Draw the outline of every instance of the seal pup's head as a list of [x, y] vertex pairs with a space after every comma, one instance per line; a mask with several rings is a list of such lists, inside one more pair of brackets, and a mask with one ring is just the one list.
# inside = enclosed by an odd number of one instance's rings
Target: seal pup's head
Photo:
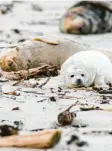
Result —
[[91, 79], [89, 72], [84, 68], [82, 67], [77, 67], [69, 66], [69, 68], [67, 68], [64, 76], [65, 80], [64, 78], [65, 82], [65, 85], [70, 88], [77, 87], [89, 86], [90, 82], [89, 79]]

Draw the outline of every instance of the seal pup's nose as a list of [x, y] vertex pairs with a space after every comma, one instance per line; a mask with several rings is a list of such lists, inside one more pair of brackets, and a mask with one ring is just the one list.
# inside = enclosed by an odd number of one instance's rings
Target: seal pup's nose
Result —
[[79, 85], [83, 84], [82, 83], [82, 80], [81, 79], [77, 79], [76, 83]]

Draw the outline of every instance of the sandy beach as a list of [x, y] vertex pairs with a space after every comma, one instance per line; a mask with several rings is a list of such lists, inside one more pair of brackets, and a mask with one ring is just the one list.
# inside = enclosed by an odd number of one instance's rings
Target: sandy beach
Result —
[[[92, 151], [112, 151], [112, 141], [111, 143], [112, 136], [112, 93], [108, 94], [100, 93], [92, 89], [67, 89], [60, 86], [60, 81], [59, 77], [52, 77], [47, 84], [40, 89], [37, 84], [36, 88], [32, 88], [32, 80], [25, 80], [22, 84], [22, 82], [15, 86], [13, 86], [14, 82], [12, 81], [3, 81], [2, 77], [0, 80], [0, 124], [5, 120], [5, 122], [12, 123], [15, 121], [21, 121], [23, 124], [21, 133], [28, 133], [28, 131], [38, 131], [44, 129], [58, 128], [57, 124], [57, 117], [59, 113], [65, 110], [68, 106], [77, 101], [80, 103], [71, 109], [76, 112], [77, 116], [73, 122], [70, 126], [58, 127], [62, 129], [63, 134], [60, 142], [53, 148], [46, 150], [51, 151]], [[44, 35], [53, 35], [65, 37], [70, 38], [76, 41], [89, 46], [93, 49], [104, 49], [112, 52], [112, 33], [109, 33], [97, 35], [89, 35], [85, 36], [77, 35], [69, 35], [60, 33], [59, 28], [59, 23], [60, 19], [69, 7], [74, 4], [74, 0], [52, 0], [12, 1], [3, 1], [1, 0], [0, 3], [11, 8], [4, 14], [0, 14], [0, 51], [4, 51], [7, 50], [7, 47], [16, 45], [20, 42], [29, 39], [33, 37]], [[32, 151], [36, 149], [2, 148], [1, 148], [2, 151], [26, 151]], [[105, 110], [97, 110], [85, 111], [80, 109], [85, 107], [83, 106], [93, 106], [98, 107]], [[80, 144], [78, 144], [74, 141], [69, 146], [67, 143], [70, 139], [72, 135], [78, 136]], [[10, 91], [7, 89], [14, 90], [20, 94], [19, 96], [8, 95], [3, 92], [5, 91]], [[35, 80], [34, 81], [40, 84], [46, 81], [46, 78], [40, 78]], [[52, 101], [52, 97], [54, 98]]]

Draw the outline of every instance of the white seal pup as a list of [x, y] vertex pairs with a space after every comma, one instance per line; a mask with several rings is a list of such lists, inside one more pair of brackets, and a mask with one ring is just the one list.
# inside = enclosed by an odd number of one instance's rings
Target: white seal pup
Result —
[[62, 65], [60, 72], [61, 77], [65, 85], [70, 88], [77, 87], [84, 87], [82, 86], [88, 87], [94, 85], [94, 87], [98, 88], [107, 89], [109, 88], [109, 84], [112, 84], [112, 64], [108, 57], [102, 53], [97, 51], [90, 51], [86, 50], [88, 51], [82, 51], [75, 54], [67, 59]]

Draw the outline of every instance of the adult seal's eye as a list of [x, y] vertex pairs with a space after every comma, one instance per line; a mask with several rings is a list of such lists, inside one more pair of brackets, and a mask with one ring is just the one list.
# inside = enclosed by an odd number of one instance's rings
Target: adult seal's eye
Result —
[[75, 76], [73, 75], [70, 76], [71, 78]]
[[84, 77], [84, 74], [81, 74], [82, 77]]

